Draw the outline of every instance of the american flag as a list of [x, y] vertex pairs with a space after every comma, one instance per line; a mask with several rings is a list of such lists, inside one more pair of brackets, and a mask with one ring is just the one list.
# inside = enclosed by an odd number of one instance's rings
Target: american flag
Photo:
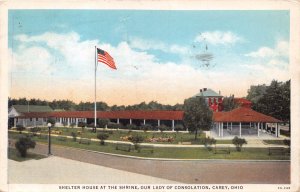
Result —
[[97, 61], [100, 62], [101, 62], [107, 65], [113, 69], [117, 69], [114, 62], [113, 58], [105, 51], [101, 49], [97, 48]]

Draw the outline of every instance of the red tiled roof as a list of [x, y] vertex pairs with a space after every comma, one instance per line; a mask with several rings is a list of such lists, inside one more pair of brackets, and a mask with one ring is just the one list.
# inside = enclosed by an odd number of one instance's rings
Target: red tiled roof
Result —
[[[98, 111], [97, 114], [97, 118], [122, 119], [151, 119], [170, 120], [182, 120], [183, 118], [183, 111], [173, 111], [157, 110], [149, 111], [151, 110], [147, 111]], [[94, 112], [92, 111], [60, 111], [56, 112], [38, 113], [31, 112], [27, 113], [23, 113], [23, 117], [32, 118], [44, 117], [65, 118], [94, 118]]]
[[245, 107], [240, 107], [238, 108], [231, 110], [233, 111], [225, 112], [218, 112], [214, 113], [213, 118], [214, 121], [217, 122], [260, 122], [277, 123], [282, 121], [272, 117], [255, 111], [249, 108]]

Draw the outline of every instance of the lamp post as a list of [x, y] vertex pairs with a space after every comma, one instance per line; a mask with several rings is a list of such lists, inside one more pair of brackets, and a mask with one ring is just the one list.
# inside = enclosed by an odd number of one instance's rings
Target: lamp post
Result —
[[51, 152], [51, 128], [52, 124], [50, 123], [47, 124], [48, 128], [48, 156], [52, 155]]

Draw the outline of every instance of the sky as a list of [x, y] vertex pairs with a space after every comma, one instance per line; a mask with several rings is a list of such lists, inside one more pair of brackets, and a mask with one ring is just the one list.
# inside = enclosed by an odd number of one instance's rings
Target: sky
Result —
[[[110, 105], [128, 105], [143, 102], [157, 101], [164, 104], [170, 104], [183, 103], [184, 99], [188, 98], [198, 93], [201, 88], [210, 88], [226, 96], [233, 94], [237, 97], [245, 97], [251, 85], [268, 84], [274, 79], [284, 81], [290, 79], [289, 58], [289, 11], [209, 11], [199, 10], [195, 11], [145, 10], [9, 10], [9, 35], [10, 97], [15, 98], [36, 98], [50, 100], [68, 99], [77, 102], [94, 101], [94, 82], [95, 46], [106, 51], [113, 57], [118, 70], [113, 70], [103, 64], [99, 63], [97, 69], [97, 100], [106, 102]], [[200, 59], [205, 54], [209, 54], [213, 57], [208, 64]]]

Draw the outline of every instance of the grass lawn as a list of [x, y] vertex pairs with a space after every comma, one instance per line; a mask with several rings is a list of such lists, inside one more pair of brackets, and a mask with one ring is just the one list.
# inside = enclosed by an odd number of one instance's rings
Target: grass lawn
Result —
[[[180, 142], [190, 142], [193, 144], [203, 144], [200, 139], [205, 137], [204, 133], [198, 136], [199, 140], [200, 141], [195, 141], [194, 139], [195, 135], [192, 133], [184, 133], [178, 132], [180, 133], [174, 132], [170, 133], [168, 132], [146, 132], [140, 131], [142, 132], [131, 131], [119, 129], [120, 130], [116, 130], [112, 131], [112, 134], [109, 134], [109, 136], [108, 140], [122, 141], [121, 137], [137, 134], [141, 135], [147, 139], [154, 138], [162, 137], [165, 138], [172, 137], [174, 140], [171, 142], [156, 142], [154, 143], [173, 144], [177, 144]], [[81, 131], [81, 132], [80, 136], [78, 133], [78, 137], [91, 138], [97, 139], [97, 133], [94, 133], [90, 131], [92, 130], [85, 128], [82, 132], [81, 128], [72, 128], [56, 127], [52, 129], [55, 131], [62, 131], [62, 135], [67, 136], [71, 136], [72, 131], [73, 132], [77, 133], [79, 131]], [[41, 128], [43, 133], [48, 133], [48, 128]], [[102, 131], [104, 131], [98, 129], [97, 132]]]
[[283, 140], [263, 140], [264, 143], [276, 145], [285, 145]]
[[[216, 154], [212, 151], [210, 151], [205, 148], [190, 148], [186, 147], [184, 148], [180, 148], [160, 147], [154, 148], [154, 154], [147, 150], [143, 151], [143, 146], [140, 153], [136, 151], [132, 151], [128, 152], [126, 151], [116, 150], [116, 145], [107, 143], [103, 146], [98, 143], [100, 142], [93, 142], [89, 145], [84, 144], [80, 144], [77, 142], [72, 141], [72, 139], [68, 139], [65, 141], [59, 141], [55, 138], [53, 138], [52, 141], [53, 144], [58, 145], [77, 148], [85, 149], [102, 152], [135, 156], [143, 157], [160, 158], [190, 159], [242, 159], [265, 160], [289, 160], [290, 156], [281, 155], [275, 156], [268, 156], [268, 148], [243, 148], [241, 152], [236, 152], [235, 148], [231, 148], [231, 154]], [[47, 139], [42, 139], [38, 137], [32, 137], [35, 141], [43, 143], [47, 143]], [[14, 133], [9, 133], [10, 138], [16, 139], [23, 134]]]
[[27, 153], [27, 157], [24, 157], [26, 158], [20, 156], [19, 152], [14, 148], [8, 148], [8, 157], [9, 159], [21, 162], [24, 161], [34, 159], [38, 160], [47, 157], [42, 155], [29, 152]]
[[215, 144], [232, 144], [232, 140], [217, 140], [217, 143]]

